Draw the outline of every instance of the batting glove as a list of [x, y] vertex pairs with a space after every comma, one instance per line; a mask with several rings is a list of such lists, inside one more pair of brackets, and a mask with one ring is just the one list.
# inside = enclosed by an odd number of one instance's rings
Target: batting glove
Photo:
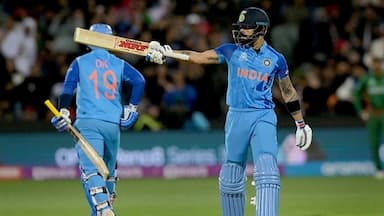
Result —
[[120, 121], [120, 124], [123, 129], [127, 129], [133, 126], [136, 121], [137, 121], [138, 117], [137, 106], [131, 104], [129, 105], [125, 105], [123, 111], [123, 116]]
[[68, 128], [68, 124], [71, 124], [70, 113], [69, 109], [63, 108], [61, 109], [60, 110], [60, 117], [55, 117], [57, 116], [52, 117], [51, 122], [54, 127], [60, 132], [63, 132], [67, 130]]
[[146, 61], [152, 62], [157, 64], [161, 64], [165, 63], [166, 59], [164, 55], [160, 51], [152, 50], [148, 50], [148, 52], [146, 56]]
[[301, 150], [305, 150], [309, 148], [311, 144], [312, 140], [312, 130], [309, 125], [305, 124], [304, 120], [299, 120], [301, 121], [296, 121], [297, 130], [296, 131], [296, 146], [300, 148]]
[[164, 55], [165, 49], [159, 42], [155, 41], [151, 41], [148, 46], [148, 51], [146, 57], [146, 61], [152, 62], [154, 63], [161, 64], [165, 63], [166, 59]]
[[148, 50], [153, 50], [158, 51], [164, 53], [165, 50], [163, 46], [157, 41], [153, 41], [149, 42], [148, 46]]

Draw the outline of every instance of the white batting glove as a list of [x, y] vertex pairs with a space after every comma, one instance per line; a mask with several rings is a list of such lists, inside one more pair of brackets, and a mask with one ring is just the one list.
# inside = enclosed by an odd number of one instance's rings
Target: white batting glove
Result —
[[169, 45], [162, 45], [157, 41], [153, 41], [149, 42], [148, 46], [148, 50], [154, 51], [152, 50], [160, 51], [162, 53], [168, 53], [173, 52], [173, 50], [171, 46]]
[[165, 63], [166, 59], [164, 55], [164, 51], [165, 51], [164, 47], [157, 41], [151, 41], [148, 46], [148, 49], [146, 57], [145, 56], [146, 61], [152, 62], [157, 64], [161, 64]]
[[62, 118], [66, 120], [69, 124], [71, 124], [70, 113], [71, 112], [67, 109], [65, 108], [61, 108], [63, 109], [60, 109], [60, 113]]
[[61, 109], [60, 110], [60, 117], [55, 117], [57, 116], [52, 117], [51, 122], [54, 127], [60, 132], [63, 132], [67, 130], [68, 128], [68, 124], [71, 124], [70, 113], [69, 109], [63, 108]]
[[133, 126], [137, 120], [139, 115], [139, 114], [137, 111], [137, 105], [130, 104], [128, 105], [124, 105], [123, 110], [123, 115], [121, 119], [120, 120], [120, 125], [122, 129], [127, 129]]
[[301, 121], [296, 121], [297, 130], [296, 131], [296, 146], [300, 148], [301, 150], [305, 150], [309, 148], [312, 142], [312, 130], [309, 125], [305, 124], [304, 120], [299, 120]]
[[165, 45], [163, 46], [164, 52], [162, 52], [166, 54], [167, 53], [172, 53], [173, 51], [172, 47], [169, 45]]
[[147, 54], [145, 60], [146, 58], [146, 61], [152, 62], [158, 64], [162, 64], [166, 62], [166, 59], [163, 53], [159, 51], [155, 50], [148, 50]]
[[150, 43], [149, 41], [148, 47], [148, 51], [158, 51], [164, 53], [165, 50], [163, 46], [157, 41], [151, 41]]

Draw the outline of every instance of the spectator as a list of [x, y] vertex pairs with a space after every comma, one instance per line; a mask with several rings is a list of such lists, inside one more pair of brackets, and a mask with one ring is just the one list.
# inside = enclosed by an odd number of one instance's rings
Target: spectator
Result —
[[[296, 67], [305, 63], [312, 64], [316, 73], [305, 71], [292, 73], [300, 82], [298, 89], [307, 101], [303, 102], [308, 109], [306, 115], [317, 117], [327, 115], [337, 116], [341, 113], [355, 113], [350, 104], [350, 94], [346, 93], [356, 77], [352, 73], [368, 66], [370, 56], [383, 54], [382, 49], [384, 18], [381, 5], [374, 3], [380, 1], [354, 1], [346, 3], [341, 7], [339, 2], [294, 0], [284, 2], [265, 0], [240, 1], [232, 0], [206, 1], [174, 1], [170, 0], [138, 1], [123, 0], [111, 1], [63, 1], [41, 3], [34, 1], [28, 3], [28, 10], [23, 9], [17, 1], [7, 1], [3, 3], [0, 12], [0, 52], [5, 57], [7, 70], [1, 71], [2, 83], [9, 83], [2, 88], [3, 95], [12, 95], [15, 88], [22, 83], [31, 73], [31, 64], [39, 71], [38, 76], [45, 80], [44, 84], [52, 89], [61, 90], [62, 70], [69, 65], [65, 59], [69, 59], [86, 51], [85, 46], [74, 43], [72, 39], [74, 28], [84, 26], [94, 22], [107, 22], [116, 30], [115, 34], [144, 41], [158, 40], [170, 45], [175, 49], [183, 49], [204, 50], [232, 40], [231, 32], [227, 31], [240, 8], [251, 6], [258, 6], [271, 14], [271, 34], [266, 35], [273, 45], [286, 56], [289, 65]], [[226, 67], [213, 65], [205, 66], [186, 64], [168, 58], [166, 65], [154, 68], [140, 56], [119, 53], [119, 57], [126, 59], [145, 74], [149, 71], [154, 74], [149, 79], [153, 79], [153, 85], [149, 85], [145, 93], [148, 99], [148, 109], [142, 110], [153, 114], [160, 113], [159, 119], [153, 115], [154, 120], [164, 120], [163, 113], [160, 109], [160, 103], [165, 88], [171, 80], [157, 77], [157, 72], [181, 71], [185, 74], [187, 83], [195, 88], [197, 93], [194, 111], [199, 111], [217, 127], [224, 125], [225, 105], [226, 72]], [[19, 105], [29, 103], [27, 98], [19, 98], [22, 103], [15, 103], [15, 99], [7, 96], [0, 105], [7, 119], [17, 119], [22, 116]], [[278, 95], [274, 94], [279, 115], [287, 115], [279, 103]], [[338, 76], [338, 68], [349, 68], [344, 76]], [[325, 97], [327, 102], [319, 104]], [[27, 91], [20, 94], [26, 95], [31, 93]], [[46, 112], [46, 107], [42, 110], [37, 113]], [[55, 97], [53, 92], [52, 96], [53, 102]]]
[[14, 98], [12, 97], [16, 94], [13, 93], [14, 86], [12, 80], [12, 75], [14, 72], [13, 62], [4, 58], [4, 56], [0, 55], [0, 119], [8, 119], [6, 120], [12, 119], [13, 108], [13, 104]]
[[196, 100], [196, 90], [193, 86], [186, 83], [185, 76], [182, 71], [176, 71], [171, 74], [172, 80], [170, 85], [166, 88], [162, 98], [162, 107], [164, 115], [163, 120], [167, 128], [172, 129], [180, 129], [184, 127], [186, 120], [190, 118], [193, 111]]
[[85, 23], [83, 11], [78, 8], [72, 9], [67, 1], [59, 1], [62, 2], [61, 9], [55, 15], [52, 21], [48, 27], [49, 34], [53, 37], [53, 41], [51, 49], [56, 53], [75, 54], [79, 52], [79, 45], [73, 42], [73, 34], [75, 27], [85, 27]]

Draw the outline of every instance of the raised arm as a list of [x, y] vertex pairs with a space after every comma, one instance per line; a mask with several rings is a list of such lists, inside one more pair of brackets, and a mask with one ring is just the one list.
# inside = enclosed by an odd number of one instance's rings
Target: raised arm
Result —
[[[173, 56], [170, 54], [175, 53], [177, 53], [182, 54], [188, 56], [184, 61], [185, 61], [198, 64], [218, 64], [219, 62], [218, 56], [216, 52], [212, 49], [200, 52], [196, 51], [188, 50], [174, 50], [168, 45], [161, 45], [159, 42], [155, 41], [151, 41], [148, 46], [148, 52], [146, 58], [148, 61], [160, 64], [163, 64], [165, 61], [165, 56]], [[176, 58], [179, 59], [181, 58]]]
[[218, 64], [219, 62], [216, 52], [212, 49], [201, 52], [193, 51], [189, 50], [185, 50], [175, 51], [174, 52], [185, 54], [189, 56], [188, 62], [199, 64]]

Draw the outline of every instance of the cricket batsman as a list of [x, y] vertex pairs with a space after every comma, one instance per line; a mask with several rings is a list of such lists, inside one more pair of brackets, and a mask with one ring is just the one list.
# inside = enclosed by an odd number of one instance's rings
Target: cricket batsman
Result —
[[[73, 60], [66, 72], [62, 93], [59, 97], [58, 107], [62, 117], [53, 117], [51, 121], [58, 131], [62, 132], [67, 130], [68, 124], [71, 124], [70, 108], [73, 95], [76, 89], [76, 120], [73, 124], [83, 136], [103, 159], [109, 171], [110, 175], [105, 181], [94, 164], [90, 161], [84, 151], [80, 147], [78, 143], [75, 147], [77, 151], [83, 189], [91, 210], [91, 216], [113, 216], [116, 214], [113, 208], [112, 203], [116, 196], [116, 191], [115, 187], [117, 179], [116, 170], [117, 158], [117, 154], [120, 144], [120, 129], [128, 129], [136, 122], [138, 115], [137, 108], [144, 92], [145, 80], [141, 73], [127, 62], [110, 53], [106, 50], [89, 45], [90, 52], [82, 55]], [[112, 34], [112, 29], [109, 25], [102, 23], [97, 23], [90, 26], [90, 31], [108, 34]], [[122, 85], [128, 85], [132, 86], [129, 103], [122, 105]], [[156, 60], [156, 56], [160, 56], [154, 50], [151, 54], [155, 63], [161, 60]]]
[[[188, 62], [199, 64], [217, 64], [226, 63], [228, 67], [228, 86], [226, 96], [226, 102], [229, 107], [225, 124], [225, 143], [226, 157], [219, 174], [219, 185], [222, 216], [244, 216], [246, 180], [245, 170], [248, 148], [250, 147], [252, 152], [254, 168], [253, 176], [256, 189], [256, 216], [277, 216], [278, 212], [280, 189], [280, 176], [276, 158], [278, 150], [277, 135], [277, 118], [274, 109], [275, 105], [272, 99], [272, 86], [276, 78], [285, 104], [296, 124], [296, 146], [304, 151], [311, 145], [312, 135], [312, 130], [304, 120], [298, 95], [290, 79], [287, 63], [284, 56], [268, 44], [264, 39], [270, 24], [269, 18], [264, 10], [254, 7], [249, 7], [240, 12], [237, 22], [233, 24], [232, 35], [235, 43], [225, 43], [215, 48], [200, 52], [190, 50], [174, 51], [189, 55]], [[162, 46], [156, 41], [152, 41], [149, 48], [162, 52], [173, 52], [169, 45]], [[155, 62], [157, 58], [147, 55], [147, 60]]]

